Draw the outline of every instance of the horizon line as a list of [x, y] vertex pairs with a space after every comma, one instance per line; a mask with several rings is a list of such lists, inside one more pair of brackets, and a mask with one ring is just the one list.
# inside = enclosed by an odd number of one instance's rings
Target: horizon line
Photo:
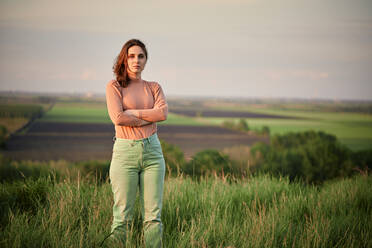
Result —
[[[206, 98], [211, 99], [211, 98], [231, 100], [257, 100], [261, 99], [272, 100], [293, 100], [316, 101], [328, 101], [337, 102], [341, 101], [354, 102], [371, 102], [372, 104], [372, 99], [366, 99], [344, 98], [340, 98], [330, 97], [326, 98], [316, 97], [293, 97], [283, 96], [279, 97], [269, 96], [221, 96], [199, 95], [195, 95], [169, 94], [165, 97], [170, 98], [199, 98], [197, 99]], [[83, 92], [73, 92], [75, 91], [69, 92], [68, 91], [62, 92], [53, 92], [49, 91], [45, 92], [35, 91], [10, 90], [0, 90], [0, 95], [5, 95], [6, 93], [17, 94], [35, 95], [46, 96], [76, 96], [88, 98], [101, 97], [105, 97], [105, 93], [99, 92], [101, 93], [91, 91]]]

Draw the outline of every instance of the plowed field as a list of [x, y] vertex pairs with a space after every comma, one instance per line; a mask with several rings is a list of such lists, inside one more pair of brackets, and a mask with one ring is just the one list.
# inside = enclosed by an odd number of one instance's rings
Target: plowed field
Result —
[[280, 115], [267, 114], [250, 112], [244, 111], [225, 111], [203, 110], [198, 110], [178, 109], [171, 109], [170, 112], [191, 117], [195, 117], [199, 115], [203, 116], [204, 117], [215, 117], [236, 118], [261, 118], [280, 119], [302, 119], [304, 118], [290, 116]]
[[[18, 134], [11, 137], [7, 143], [7, 150], [2, 152], [6, 156], [18, 160], [34, 160], [43, 161], [63, 159], [70, 161], [97, 160], [110, 160], [113, 143], [114, 127], [112, 124], [97, 124], [50, 122], [34, 122], [25, 134]], [[208, 148], [219, 149], [236, 145], [251, 145], [260, 140], [268, 142], [268, 138], [256, 137], [239, 132], [226, 129], [214, 126], [191, 126], [169, 125], [158, 125], [158, 132], [159, 138], [178, 146], [184, 151], [185, 155], [188, 160], [194, 153]]]

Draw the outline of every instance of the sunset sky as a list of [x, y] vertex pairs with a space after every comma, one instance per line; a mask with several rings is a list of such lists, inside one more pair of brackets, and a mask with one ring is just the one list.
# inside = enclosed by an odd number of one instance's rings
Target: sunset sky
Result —
[[123, 44], [131, 38], [138, 38], [146, 44], [149, 54], [149, 58], [142, 79], [159, 82], [167, 96], [201, 96], [327, 99], [349, 99], [372, 100], [372, 0], [260, 0], [190, 0], [186, 1], [168, 0], [109, 1], [35, 0], [0, 0], [0, 91], [54, 92], [79, 93], [91, 92], [104, 94], [106, 83], [113, 78], [112, 65]]

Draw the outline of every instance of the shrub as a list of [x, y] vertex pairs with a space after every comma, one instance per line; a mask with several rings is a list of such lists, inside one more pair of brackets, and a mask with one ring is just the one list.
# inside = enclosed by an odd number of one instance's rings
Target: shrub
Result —
[[236, 129], [242, 131], [249, 131], [250, 129], [248, 125], [248, 124], [245, 119], [241, 118], [240, 120], [239, 118], [239, 121], [236, 126]]
[[225, 120], [222, 124], [222, 126], [230, 129], [234, 129], [235, 125], [235, 123], [231, 121]]
[[309, 183], [319, 183], [329, 179], [348, 176], [352, 174], [353, 170], [351, 158], [352, 151], [345, 146], [338, 142], [335, 136], [323, 132], [308, 131], [300, 133], [290, 133], [283, 135], [276, 135], [272, 137], [270, 146], [262, 144], [257, 144], [251, 148], [252, 159], [257, 164], [260, 171], [269, 172], [275, 175], [289, 176], [291, 180], [298, 178], [302, 179]]
[[366, 150], [358, 151], [354, 152], [351, 157], [352, 160], [354, 165], [356, 165], [359, 169], [364, 170], [372, 170], [372, 149], [368, 149], [370, 150]]
[[227, 173], [231, 172], [231, 163], [228, 156], [223, 154], [216, 150], [211, 149], [207, 149], [197, 153], [194, 155], [189, 163], [185, 164], [184, 171], [187, 174], [198, 177], [201, 176], [207, 176], [213, 172], [217, 172], [218, 174]]
[[181, 168], [183, 167], [186, 162], [185, 161], [184, 154], [181, 149], [176, 146], [177, 145], [170, 144], [164, 141], [165, 140], [160, 140], [162, 147], [164, 157], [166, 164], [167, 169], [168, 171], [167, 175], [177, 175], [181, 172]]
[[261, 141], [257, 142], [251, 146], [250, 151], [250, 158], [251, 166], [255, 167], [256, 166], [262, 164], [267, 156], [271, 148], [271, 146]]
[[263, 126], [261, 132], [262, 134], [267, 135], [269, 136], [270, 134], [270, 130], [268, 126]]
[[237, 123], [233, 121], [229, 121], [227, 120], [222, 123], [222, 126], [231, 129], [246, 132], [250, 130], [250, 129], [247, 122], [244, 118], [240, 118], [238, 122]]

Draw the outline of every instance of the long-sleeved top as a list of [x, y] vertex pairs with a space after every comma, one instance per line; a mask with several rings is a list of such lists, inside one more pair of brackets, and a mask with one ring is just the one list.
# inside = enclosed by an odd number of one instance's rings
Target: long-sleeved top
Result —
[[[124, 88], [115, 80], [108, 81], [106, 88], [106, 102], [109, 116], [115, 127], [115, 135], [117, 138], [132, 139], [142, 139], [148, 137], [157, 132], [157, 126], [156, 122], [162, 121], [167, 119], [168, 107], [164, 93], [159, 83], [142, 80], [141, 82], [131, 82], [128, 87]], [[139, 118], [137, 118], [124, 112], [126, 109], [139, 109]], [[151, 124], [140, 126], [141, 119], [151, 122]]]

